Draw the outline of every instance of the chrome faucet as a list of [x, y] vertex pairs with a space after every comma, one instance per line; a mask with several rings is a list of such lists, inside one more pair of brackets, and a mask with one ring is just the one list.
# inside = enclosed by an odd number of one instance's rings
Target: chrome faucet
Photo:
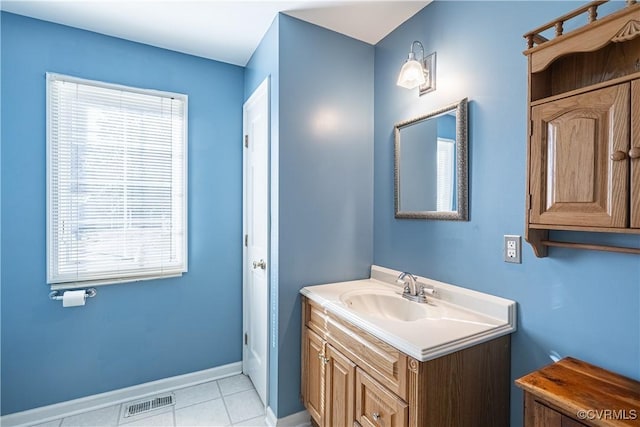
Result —
[[410, 273], [406, 272], [402, 272], [397, 278], [396, 283], [404, 286], [404, 292], [415, 297], [418, 293], [417, 284], [417, 278]]
[[407, 272], [403, 272], [397, 278], [396, 282], [404, 287], [402, 296], [407, 299], [413, 301], [423, 303], [428, 303], [427, 295], [436, 296], [437, 292], [435, 288], [431, 287], [427, 288], [424, 286], [418, 286], [417, 277]]

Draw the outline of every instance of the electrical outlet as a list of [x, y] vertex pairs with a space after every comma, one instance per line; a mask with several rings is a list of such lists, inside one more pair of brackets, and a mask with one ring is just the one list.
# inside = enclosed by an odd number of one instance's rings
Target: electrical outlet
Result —
[[510, 263], [521, 263], [521, 236], [515, 235], [504, 235], [504, 261]]

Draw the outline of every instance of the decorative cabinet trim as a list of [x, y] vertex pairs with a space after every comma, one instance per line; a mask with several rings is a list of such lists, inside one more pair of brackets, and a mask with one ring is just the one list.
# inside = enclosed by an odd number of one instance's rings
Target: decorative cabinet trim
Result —
[[629, 20], [611, 39], [612, 42], [623, 42], [631, 40], [640, 35], [640, 21], [634, 20]]

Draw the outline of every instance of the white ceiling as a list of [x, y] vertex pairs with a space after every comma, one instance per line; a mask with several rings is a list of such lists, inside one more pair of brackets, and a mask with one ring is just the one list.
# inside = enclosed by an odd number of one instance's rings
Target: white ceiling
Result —
[[375, 44], [431, 1], [349, 1], [319, 0], [314, 1], [170, 0], [0, 0], [2, 10], [173, 50], [242, 66], [246, 64], [278, 12], [284, 12], [292, 16], [341, 33], [371, 44]]

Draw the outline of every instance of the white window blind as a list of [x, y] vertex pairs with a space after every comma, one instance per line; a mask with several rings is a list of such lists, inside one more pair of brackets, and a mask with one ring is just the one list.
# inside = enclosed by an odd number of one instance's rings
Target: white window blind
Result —
[[121, 282], [180, 275], [187, 270], [186, 188], [187, 96], [183, 95], [124, 87], [47, 73], [47, 196], [48, 282], [53, 286], [63, 284], [67, 287]]

